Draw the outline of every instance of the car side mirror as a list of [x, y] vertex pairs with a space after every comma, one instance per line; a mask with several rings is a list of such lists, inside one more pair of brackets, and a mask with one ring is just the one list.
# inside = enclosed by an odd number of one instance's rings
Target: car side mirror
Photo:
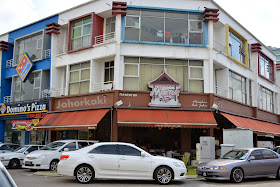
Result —
[[26, 155], [30, 152], [27, 151], [25, 151], [24, 154]]
[[143, 152], [141, 152], [141, 157], [145, 157], [147, 155]]
[[254, 156], [250, 156], [248, 159], [248, 161], [254, 160], [256, 158]]
[[64, 148], [63, 152], [64, 150], [65, 152], [69, 151], [69, 148]]

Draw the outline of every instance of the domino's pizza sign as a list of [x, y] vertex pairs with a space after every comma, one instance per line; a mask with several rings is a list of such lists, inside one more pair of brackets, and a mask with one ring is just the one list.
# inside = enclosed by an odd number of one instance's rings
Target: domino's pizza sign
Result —
[[19, 63], [17, 67], [16, 66], [16, 71], [17, 71], [22, 81], [24, 82], [28, 76], [29, 72], [30, 74], [31, 69], [33, 66], [32, 60], [30, 58], [27, 53], [24, 53], [24, 54]]

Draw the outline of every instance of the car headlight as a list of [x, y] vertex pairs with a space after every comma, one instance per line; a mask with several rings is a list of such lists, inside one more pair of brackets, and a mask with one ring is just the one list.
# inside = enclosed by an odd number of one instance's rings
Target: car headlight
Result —
[[42, 159], [46, 158], [46, 155], [44, 154], [42, 155], [40, 155], [39, 158]]
[[173, 162], [176, 167], [185, 167], [185, 164], [180, 162]]
[[209, 169], [216, 170], [225, 170], [227, 168], [224, 167], [214, 166]]
[[202, 169], [202, 167], [200, 166], [198, 166], [197, 169]]

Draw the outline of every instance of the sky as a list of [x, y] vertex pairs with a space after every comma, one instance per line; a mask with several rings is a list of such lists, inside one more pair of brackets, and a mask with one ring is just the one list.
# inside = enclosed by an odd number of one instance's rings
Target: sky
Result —
[[[276, 47], [280, 48], [280, 21], [278, 11], [280, 4], [280, 0], [213, 0], [217, 3], [235, 19], [240, 23], [264, 44], [264, 45]], [[88, 1], [90, 0], [0, 0], [0, 35], [20, 27], [65, 10]]]

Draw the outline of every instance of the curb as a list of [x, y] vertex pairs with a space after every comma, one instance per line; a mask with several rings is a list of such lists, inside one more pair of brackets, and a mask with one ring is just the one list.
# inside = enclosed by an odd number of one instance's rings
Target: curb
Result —
[[50, 176], [59, 177], [64, 176], [57, 173], [45, 171], [38, 171], [34, 173], [33, 174], [33, 175], [42, 176]]

